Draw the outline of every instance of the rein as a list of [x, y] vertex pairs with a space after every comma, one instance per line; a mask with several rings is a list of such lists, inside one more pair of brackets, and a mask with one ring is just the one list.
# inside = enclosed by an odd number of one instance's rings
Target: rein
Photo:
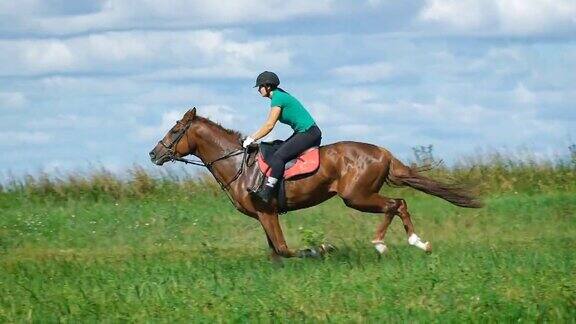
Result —
[[[192, 123], [190, 122], [179, 132], [174, 140], [167, 146], [161, 139], [158, 143], [168, 150], [168, 158], [173, 162], [177, 161], [198, 166], [205, 167], [210, 171], [230, 201], [237, 207], [236, 203], [230, 196], [228, 191], [232, 183], [238, 179], [242, 173], [248, 156], [248, 148], [243, 148], [232, 151], [210, 162], [205, 163], [200, 160], [192, 160], [181, 157], [176, 157], [174, 147], [184, 137]], [[234, 176], [229, 182], [225, 183], [222, 181], [214, 174], [212, 166], [217, 162], [236, 156], [242, 154], [243, 154], [242, 161], [240, 167]], [[180, 124], [179, 120], [176, 124]]]
[[247, 149], [238, 149], [227, 154], [208, 163], [204, 163], [200, 160], [196, 161], [174, 156], [170, 156], [170, 161], [178, 161], [182, 162], [186, 164], [190, 164], [205, 167], [212, 173], [212, 165], [215, 163], [237, 155], [243, 154], [242, 164], [236, 173], [232, 180], [225, 184], [216, 177], [215, 178], [222, 188], [224, 190], [228, 190], [233, 182], [238, 179], [242, 172], [245, 164], [247, 153]]

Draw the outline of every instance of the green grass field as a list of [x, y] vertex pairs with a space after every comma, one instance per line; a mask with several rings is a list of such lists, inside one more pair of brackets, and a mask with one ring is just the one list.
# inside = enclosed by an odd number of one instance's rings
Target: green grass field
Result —
[[574, 169], [527, 166], [525, 170], [517, 166], [507, 169], [487, 168], [480, 186], [486, 201], [486, 208], [471, 210], [455, 207], [437, 198], [419, 193], [412, 189], [382, 189], [389, 196], [406, 198], [419, 236], [433, 244], [434, 251], [430, 256], [408, 245], [400, 220], [395, 219], [386, 239], [390, 252], [381, 258], [370, 243], [380, 216], [351, 211], [337, 198], [314, 208], [288, 213], [280, 219], [291, 248], [304, 248], [314, 235], [334, 243], [340, 249], [324, 259], [291, 259], [279, 264], [267, 260], [268, 249], [263, 231], [257, 222], [235, 211], [217, 187], [204, 181], [156, 180], [137, 169], [126, 182], [104, 173], [84, 180], [72, 176], [64, 180], [32, 179], [3, 188], [0, 193], [0, 322], [183, 321], [205, 322], [292, 321], [375, 322], [379, 320], [430, 322], [491, 321], [576, 322], [576, 197]]

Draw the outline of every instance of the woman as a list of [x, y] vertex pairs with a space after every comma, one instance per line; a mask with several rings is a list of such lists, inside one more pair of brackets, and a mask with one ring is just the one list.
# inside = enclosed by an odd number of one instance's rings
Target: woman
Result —
[[267, 120], [259, 130], [244, 140], [243, 145], [245, 148], [255, 141], [259, 140], [271, 132], [278, 121], [288, 125], [292, 128], [294, 132], [279, 148], [274, 154], [268, 163], [271, 169], [271, 174], [266, 180], [266, 184], [253, 194], [258, 197], [263, 201], [268, 203], [274, 195], [276, 191], [275, 189], [279, 179], [283, 176], [286, 163], [308, 149], [315, 146], [319, 146], [321, 141], [321, 131], [317, 126], [309, 113], [298, 100], [285, 91], [278, 87], [280, 83], [278, 76], [272, 72], [266, 71], [257, 76], [256, 85], [261, 96], [271, 99], [271, 109]]

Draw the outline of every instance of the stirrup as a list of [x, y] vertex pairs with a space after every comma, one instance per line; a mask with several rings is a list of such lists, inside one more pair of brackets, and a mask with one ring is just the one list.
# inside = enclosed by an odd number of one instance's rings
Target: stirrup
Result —
[[262, 201], [266, 203], [270, 203], [273, 198], [275, 198], [276, 191], [276, 187], [272, 187], [265, 185], [261, 186], [257, 191], [252, 191], [252, 193], [256, 196]]

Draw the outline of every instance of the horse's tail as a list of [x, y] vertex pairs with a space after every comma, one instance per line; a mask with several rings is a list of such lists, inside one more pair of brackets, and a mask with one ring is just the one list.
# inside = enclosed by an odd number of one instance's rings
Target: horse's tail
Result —
[[392, 157], [388, 178], [394, 185], [406, 185], [421, 191], [441, 198], [457, 206], [471, 208], [479, 208], [483, 206], [482, 202], [476, 197], [466, 188], [461, 186], [439, 182], [419, 174], [418, 171], [405, 165], [397, 159]]

